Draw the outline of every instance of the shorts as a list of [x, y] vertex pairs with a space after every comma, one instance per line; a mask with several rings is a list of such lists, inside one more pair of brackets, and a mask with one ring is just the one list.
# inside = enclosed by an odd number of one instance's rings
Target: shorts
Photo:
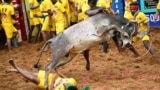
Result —
[[49, 31], [47, 32], [51, 31], [55, 31], [55, 21], [52, 17], [52, 27], [49, 27], [49, 16], [45, 16], [43, 19], [43, 23], [41, 31]]
[[30, 18], [30, 25], [37, 25], [41, 23], [41, 19], [39, 18]]
[[[44, 87], [45, 75], [45, 71], [40, 70], [38, 73], [38, 78], [40, 79], [40, 83], [38, 84], [38, 88], [42, 89], [46, 88]], [[48, 81], [50, 87], [53, 77], [53, 74], [49, 74]], [[49, 90], [50, 90], [50, 89], [49, 88]]]
[[8, 24], [10, 23], [6, 24], [2, 24], [2, 26], [5, 32], [7, 38], [12, 38], [13, 37], [13, 33], [18, 31], [17, 30], [13, 25], [14, 24]]
[[148, 40], [149, 42], [150, 39], [148, 35], [145, 35], [141, 38], [140, 38], [136, 36], [134, 36], [132, 41], [135, 42], [136, 42], [140, 39], [143, 41]]

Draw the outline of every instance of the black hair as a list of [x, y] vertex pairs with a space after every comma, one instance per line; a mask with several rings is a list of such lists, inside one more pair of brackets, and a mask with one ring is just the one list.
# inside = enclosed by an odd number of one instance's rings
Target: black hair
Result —
[[4, 0], [4, 2], [9, 3], [13, 0]]
[[138, 5], [138, 2], [133, 2], [131, 3], [129, 4], [131, 5]]
[[96, 5], [98, 0], [88, 0], [88, 3], [93, 3], [91, 4]]
[[77, 90], [79, 89], [75, 86], [69, 86], [67, 90]]

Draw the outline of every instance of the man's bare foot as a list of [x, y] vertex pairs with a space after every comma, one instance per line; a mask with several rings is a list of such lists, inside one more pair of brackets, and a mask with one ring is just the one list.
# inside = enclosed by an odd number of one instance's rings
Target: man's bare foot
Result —
[[10, 55], [11, 54], [14, 52], [11, 50], [8, 51]]
[[5, 73], [16, 72], [17, 72], [17, 70], [13, 68], [7, 68], [5, 71]]

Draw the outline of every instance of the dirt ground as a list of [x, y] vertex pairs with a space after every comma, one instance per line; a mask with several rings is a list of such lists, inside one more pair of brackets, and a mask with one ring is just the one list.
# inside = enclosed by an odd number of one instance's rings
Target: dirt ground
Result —
[[[155, 49], [157, 51], [157, 55], [156, 57], [154, 57], [149, 53], [147, 51], [144, 47], [141, 41], [137, 41], [139, 42], [133, 44], [141, 56], [137, 58], [134, 55], [134, 54], [127, 49], [121, 53], [119, 53], [115, 45], [111, 39], [109, 42], [109, 51], [107, 54], [103, 53], [101, 45], [96, 46], [92, 48], [91, 47], [90, 53], [91, 69], [90, 71], [86, 71], [85, 66], [85, 62], [84, 58], [81, 53], [75, 57], [72, 61], [65, 65], [59, 68], [59, 71], [65, 75], [69, 77], [74, 77], [77, 81], [77, 82], [79, 89], [87, 85], [90, 87], [90, 90], [160, 90], [160, 56], [158, 56], [160, 54], [160, 28], [152, 28], [151, 31], [151, 41], [152, 45]], [[19, 67], [26, 69], [30, 71], [37, 72], [37, 69], [34, 68], [33, 65], [36, 61], [40, 52], [40, 48], [41, 48], [44, 42], [40, 42], [35, 44], [30, 44], [25, 41], [20, 43], [19, 44], [19, 48], [13, 48], [13, 50], [12, 55], [8, 54], [7, 49], [8, 51], [7, 47], [1, 48], [0, 53], [0, 90], [38, 90], [38, 88], [32, 83], [23, 78], [21, 75], [14, 73], [10, 73], [6, 74], [5, 71], [6, 68], [10, 67], [8, 61], [10, 58], [14, 59], [14, 60]], [[49, 51], [43, 53], [41, 62], [40, 63], [42, 66], [42, 70], [46, 66], [49, 61], [51, 53]]]

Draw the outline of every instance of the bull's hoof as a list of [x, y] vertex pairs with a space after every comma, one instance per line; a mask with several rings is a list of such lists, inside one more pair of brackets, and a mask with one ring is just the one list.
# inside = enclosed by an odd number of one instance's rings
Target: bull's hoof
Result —
[[88, 66], [86, 66], [86, 70], [89, 71], [90, 71], [90, 67]]

